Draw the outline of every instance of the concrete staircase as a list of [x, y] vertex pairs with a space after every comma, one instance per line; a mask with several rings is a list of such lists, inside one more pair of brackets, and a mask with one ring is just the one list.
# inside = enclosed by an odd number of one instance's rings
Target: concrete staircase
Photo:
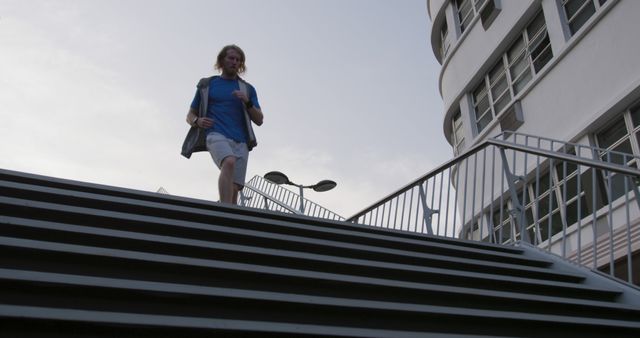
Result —
[[286, 214], [223, 206], [211, 202], [0, 170], [0, 337], [280, 337], [287, 336], [366, 337], [640, 337], [640, 292], [635, 288], [565, 262], [529, 247], [510, 247], [425, 236]]

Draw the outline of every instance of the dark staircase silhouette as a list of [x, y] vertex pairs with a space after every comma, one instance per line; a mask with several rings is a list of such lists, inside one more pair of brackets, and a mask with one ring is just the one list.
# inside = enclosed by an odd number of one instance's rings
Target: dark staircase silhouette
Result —
[[273, 212], [225, 206], [205, 201], [65, 180], [0, 169], [0, 337], [287, 337], [291, 336], [366, 337], [640, 337], [640, 292], [635, 288], [526, 246], [512, 247], [420, 235]]

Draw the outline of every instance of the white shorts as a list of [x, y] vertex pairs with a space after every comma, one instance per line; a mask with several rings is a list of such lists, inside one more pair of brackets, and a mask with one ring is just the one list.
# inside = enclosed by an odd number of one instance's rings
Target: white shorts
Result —
[[214, 162], [220, 170], [223, 160], [230, 155], [236, 157], [235, 168], [233, 175], [233, 181], [238, 185], [243, 187], [245, 183], [248, 159], [248, 149], [246, 143], [241, 143], [227, 138], [220, 133], [212, 132], [207, 135], [206, 140], [206, 146]]

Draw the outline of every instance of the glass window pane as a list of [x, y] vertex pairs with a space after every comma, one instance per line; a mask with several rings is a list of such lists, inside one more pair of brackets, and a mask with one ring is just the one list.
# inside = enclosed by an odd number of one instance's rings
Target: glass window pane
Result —
[[455, 127], [461, 124], [461, 113], [459, 110], [455, 112], [453, 116], [453, 123], [452, 123], [454, 127]]
[[[565, 172], [567, 177], [571, 175], [576, 171], [577, 167], [576, 163], [572, 163], [567, 161], [561, 161], [563, 162], [559, 162], [556, 166], [556, 171], [559, 180], [563, 180], [565, 176]], [[566, 165], [566, 170], [565, 168]]]
[[597, 134], [598, 146], [601, 148], [608, 148], [615, 143], [627, 135], [625, 124], [623, 117], [620, 117], [613, 125], [604, 130]]
[[555, 193], [552, 193], [541, 198], [538, 203], [538, 208], [539, 212], [538, 214], [539, 218], [541, 218], [550, 213], [549, 204], [549, 196], [551, 196], [551, 202], [552, 202], [551, 206], [551, 210], [555, 210], [558, 206], [557, 201], [555, 195]]
[[[611, 152], [610, 156], [608, 154], [603, 157], [603, 160], [622, 165], [626, 165], [631, 161], [632, 157], [630, 156], [626, 156], [622, 154]], [[631, 154], [632, 152], [631, 144], [629, 138], [612, 149], [613, 151], [627, 154]]]
[[482, 131], [485, 127], [489, 125], [492, 119], [492, 115], [490, 113], [486, 113], [485, 115], [481, 117], [481, 119], [477, 122], [477, 126], [478, 132]]
[[477, 88], [474, 90], [473, 95], [474, 102], [477, 102], [481, 100], [487, 93], [486, 87], [484, 79], [483, 79]]
[[505, 221], [509, 219], [509, 209], [508, 209], [506, 204], [502, 206], [502, 219], [500, 219], [500, 209], [497, 205], [495, 208], [496, 208], [493, 212], [493, 226], [497, 227]]
[[495, 114], [499, 114], [504, 108], [508, 106], [508, 105], [511, 101], [511, 95], [510, 93], [507, 89], [506, 91], [499, 99], [494, 105]]
[[511, 239], [511, 227], [510, 223], [506, 223], [504, 226], [499, 229], [497, 235], [496, 233], [496, 237], [500, 236], [500, 231], [502, 234], [501, 241], [502, 243], [507, 242]]
[[508, 91], [508, 86], [506, 76], [507, 75], [503, 73], [502, 77], [495, 82], [491, 90], [492, 97], [494, 101], [494, 102], [500, 99], [502, 95], [505, 91]]
[[540, 55], [539, 54], [533, 62], [533, 67], [537, 73], [548, 63], [553, 59], [553, 53], [551, 50], [551, 45], [547, 45]]
[[523, 90], [531, 79], [532, 78], [531, 71], [528, 67], [520, 77], [516, 79], [516, 81], [514, 84], [514, 94], [516, 94]]
[[[563, 227], [563, 225], [561, 215], [559, 211], [557, 211], [553, 213], [551, 223], [552, 232], [551, 236], [552, 236], [562, 231]], [[548, 224], [544, 224], [547, 226], [548, 228]]]
[[[614, 174], [611, 178], [611, 193], [612, 191], [611, 202], [622, 196], [627, 192], [631, 191], [633, 187], [633, 183], [627, 179], [627, 185], [625, 190], [625, 175], [619, 174]], [[607, 185], [610, 181], [606, 178], [605, 182]]]
[[538, 229], [540, 233], [540, 237], [541, 241], [546, 241], [548, 238], [548, 227], [546, 222], [540, 222], [538, 226]]
[[579, 12], [574, 15], [570, 20], [569, 26], [572, 33], [573, 34], [579, 30], [589, 19], [595, 12], [595, 7], [592, 1], [589, 0], [588, 4]]
[[530, 23], [526, 30], [527, 31], [527, 35], [530, 41], [534, 40], [534, 37], [538, 35], [541, 30], [545, 29], [545, 22], [544, 18], [543, 13], [544, 12], [540, 11], [533, 21]]
[[561, 215], [559, 211], [555, 211], [549, 220], [548, 216], [543, 219], [541, 219], [539, 223], [541, 235], [543, 241], [549, 238], [548, 234], [549, 230], [549, 221], [551, 224], [551, 237], [557, 233], [562, 231], [563, 225]]
[[640, 126], [640, 105], [633, 108], [631, 108], [630, 112], [632, 120], [634, 127], [636, 127]]
[[489, 0], [474, 0], [476, 11], [480, 11], [478, 10]]
[[530, 198], [528, 192], [525, 192], [524, 195], [524, 203], [523, 200], [523, 192], [522, 190], [517, 192], [517, 196], [519, 203], [520, 203], [524, 206], [525, 206], [530, 203]]
[[508, 60], [510, 64], [512, 64], [514, 60], [522, 56], [526, 49], [525, 48], [525, 43], [523, 37], [521, 36], [511, 47], [507, 53]]
[[461, 32], [466, 28], [473, 17], [473, 9], [470, 0], [457, 0], [456, 5], [457, 3], [459, 22], [460, 20]]
[[530, 206], [528, 209], [527, 207], [525, 213], [526, 221], [526, 225], [530, 225], [534, 223], [533, 210]]
[[545, 174], [540, 174], [538, 181], [538, 187], [534, 186], [534, 195], [535, 193], [536, 188], [538, 192], [538, 196], [542, 195], [550, 189], [549, 182], [549, 174], [547, 173]]
[[564, 4], [565, 10], [567, 17], [568, 21], [569, 20], [573, 17], [574, 17], [587, 1], [593, 1], [591, 0], [566, 0]]
[[[478, 120], [491, 109], [490, 108], [489, 102], [487, 97], [485, 96], [480, 102], [476, 103], [475, 110], [476, 116], [476, 120]], [[490, 115], [490, 111], [488, 114]]]
[[566, 192], [567, 200], [569, 200], [577, 196], [578, 192], [578, 177], [577, 175], [568, 179], [565, 184], [566, 184]]
[[510, 74], [513, 81], [517, 80], [524, 72], [525, 71], [529, 69], [528, 59], [524, 57], [523, 53], [522, 56], [518, 59], [513, 62], [510, 67]]
[[568, 204], [566, 208], [566, 213], [567, 225], [570, 226], [578, 221], [578, 217], [582, 219], [588, 216], [589, 212], [587, 208], [587, 201], [585, 195], [583, 194], [580, 200], [580, 213], [578, 213], [578, 199], [575, 200]]
[[503, 61], [501, 58], [500, 60], [489, 73], [490, 86], [491, 85], [492, 86], [499, 80], [504, 76], [504, 70], [505, 70]]

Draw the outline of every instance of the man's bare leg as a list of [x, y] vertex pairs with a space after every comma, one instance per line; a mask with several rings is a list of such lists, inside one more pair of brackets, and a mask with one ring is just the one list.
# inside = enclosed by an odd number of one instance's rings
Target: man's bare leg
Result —
[[233, 189], [232, 204], [237, 205], [239, 191], [243, 188], [237, 184], [234, 183], [233, 185]]
[[233, 156], [227, 156], [222, 162], [220, 174], [218, 183], [220, 202], [234, 204], [238, 200], [234, 196], [234, 194], [237, 198], [237, 192], [233, 181], [233, 177], [235, 166], [236, 158]]

